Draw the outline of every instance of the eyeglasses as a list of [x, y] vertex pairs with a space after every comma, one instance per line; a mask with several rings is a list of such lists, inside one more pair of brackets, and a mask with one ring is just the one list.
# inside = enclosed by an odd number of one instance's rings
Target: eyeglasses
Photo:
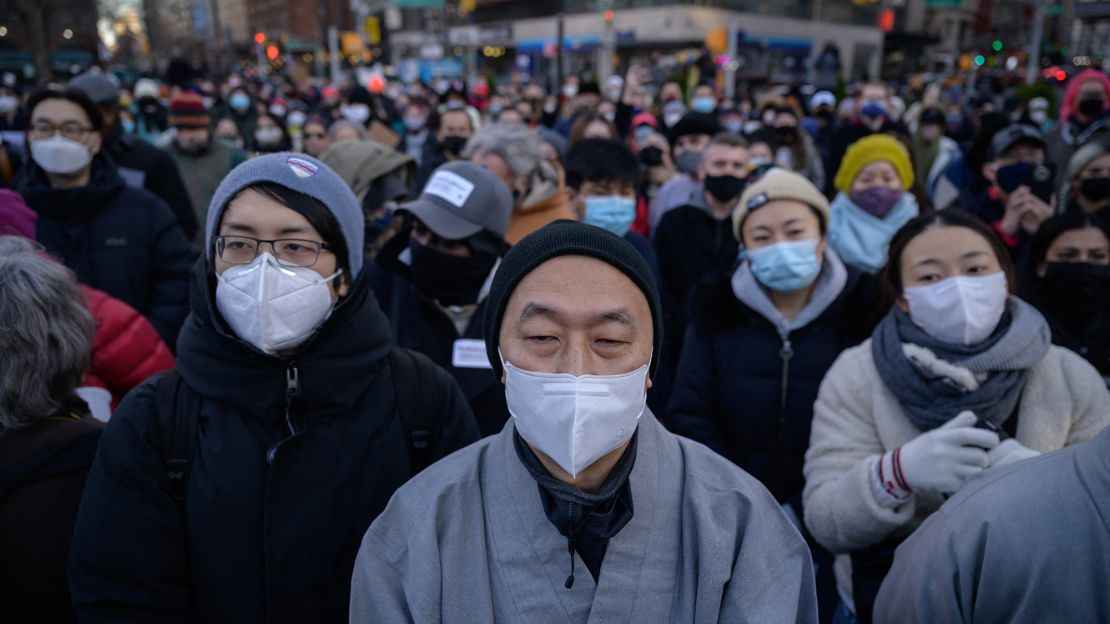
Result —
[[77, 122], [66, 122], [58, 125], [45, 121], [39, 121], [32, 124], [30, 135], [34, 139], [47, 139], [52, 137], [59, 131], [64, 138], [77, 141], [82, 141], [89, 132], [93, 131], [92, 127], [83, 126]]
[[326, 133], [304, 133], [304, 137], [307, 139], [322, 139], [326, 137]]
[[216, 236], [215, 241], [217, 255], [224, 263], [240, 265], [252, 263], [259, 255], [262, 244], [269, 244], [280, 265], [292, 267], [311, 267], [317, 262], [321, 250], [330, 250], [325, 242], [296, 239], [263, 240], [242, 236]]

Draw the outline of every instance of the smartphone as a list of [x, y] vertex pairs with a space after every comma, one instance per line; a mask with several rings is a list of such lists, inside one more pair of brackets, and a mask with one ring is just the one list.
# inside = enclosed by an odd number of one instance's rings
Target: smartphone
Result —
[[1035, 166], [1030, 172], [1026, 183], [1033, 194], [1047, 204], [1051, 204], [1051, 199], [1053, 192], [1053, 182], [1055, 174], [1055, 167], [1053, 163], [1043, 163]]

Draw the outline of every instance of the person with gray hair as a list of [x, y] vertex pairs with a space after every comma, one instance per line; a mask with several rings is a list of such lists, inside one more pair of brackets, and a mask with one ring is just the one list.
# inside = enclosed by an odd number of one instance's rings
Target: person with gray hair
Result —
[[537, 130], [515, 124], [496, 123], [482, 127], [468, 143], [462, 156], [487, 168], [504, 181], [512, 192], [514, 200], [513, 213], [504, 240], [513, 245], [524, 237], [548, 224], [561, 219], [577, 220], [577, 216], [569, 204], [565, 190], [564, 177], [559, 164], [545, 158]]
[[65, 575], [67, 552], [78, 506], [102, 427], [90, 415], [76, 391], [90, 365], [94, 324], [72, 273], [61, 264], [41, 255], [33, 242], [20, 237], [0, 236], [0, 354], [0, 442], [0, 548], [0, 596], [7, 621], [73, 621]]
[[329, 144], [333, 144], [349, 140], [365, 140], [369, 139], [369, 135], [365, 127], [354, 123], [345, 119], [340, 119], [333, 122], [328, 129], [328, 136]]

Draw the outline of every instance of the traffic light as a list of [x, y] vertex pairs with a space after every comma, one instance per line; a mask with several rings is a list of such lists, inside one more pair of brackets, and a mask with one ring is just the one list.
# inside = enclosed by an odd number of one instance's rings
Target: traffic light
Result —
[[254, 36], [254, 41], [260, 45], [265, 43], [267, 38], [263, 32], [257, 32]]
[[974, 58], [974, 62], [976, 66], [981, 66], [985, 64], [986, 60], [984, 56], [980, 54], [981, 55], [976, 55]]
[[273, 61], [277, 59], [280, 55], [280, 51], [277, 45], [271, 43], [266, 49], [266, 56], [268, 60]]
[[895, 19], [895, 13], [893, 8], [886, 8], [879, 11], [877, 15], [877, 22], [880, 30], [885, 33], [893, 32]]
[[992, 44], [992, 49], [996, 52], [1000, 52], [1003, 48], [1003, 42], [1000, 40], [994, 40]]
[[606, 9], [603, 15], [606, 26], [611, 26], [615, 18], [615, 12], [611, 9]]

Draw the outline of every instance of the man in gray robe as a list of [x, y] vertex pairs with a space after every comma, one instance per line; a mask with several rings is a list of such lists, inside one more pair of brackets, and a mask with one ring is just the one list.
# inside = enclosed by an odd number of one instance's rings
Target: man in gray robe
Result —
[[1110, 427], [1088, 442], [991, 471], [966, 485], [896, 550], [895, 561], [875, 601], [875, 623], [975, 623], [1110, 622]]
[[485, 326], [486, 352], [497, 375], [504, 381], [511, 418], [504, 430], [438, 462], [401, 488], [364, 536], [352, 580], [351, 621], [357, 623], [613, 623], [817, 622], [813, 567], [803, 539], [762, 484], [700, 444], [668, 433], [644, 405], [661, 344], [660, 303], [651, 271], [631, 244], [601, 228], [560, 220], [524, 238], [504, 258], [490, 289]]

